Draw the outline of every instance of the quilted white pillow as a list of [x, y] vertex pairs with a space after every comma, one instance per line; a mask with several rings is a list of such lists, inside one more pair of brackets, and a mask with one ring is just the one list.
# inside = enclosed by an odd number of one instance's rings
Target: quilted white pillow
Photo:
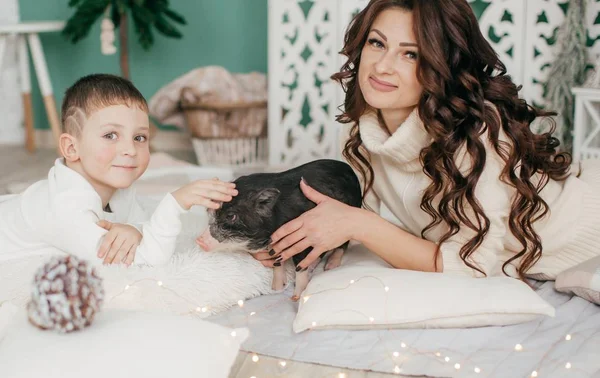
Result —
[[53, 331], [43, 331], [29, 324], [24, 310], [19, 309], [9, 327], [5, 327], [4, 338], [0, 327], [0, 376], [15, 378], [36, 377], [55, 378], [106, 378], [159, 377], [196, 378], [200, 377], [227, 378], [238, 354], [241, 343], [249, 336], [247, 328], [231, 329], [203, 320], [165, 314], [114, 310], [101, 311], [89, 328], [64, 335]]
[[473, 278], [443, 274], [394, 269], [362, 245], [354, 245], [346, 252], [341, 266], [330, 271], [315, 274], [303, 294], [293, 326], [296, 333], [311, 329], [341, 328], [347, 329], [394, 328], [462, 328], [509, 325], [530, 321], [542, 316], [554, 316], [555, 310], [525, 283], [515, 279], [506, 277]]

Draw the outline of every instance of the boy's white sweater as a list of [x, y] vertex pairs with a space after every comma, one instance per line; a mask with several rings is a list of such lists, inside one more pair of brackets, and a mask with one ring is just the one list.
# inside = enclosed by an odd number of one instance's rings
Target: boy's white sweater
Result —
[[169, 192], [149, 218], [138, 202], [133, 189], [117, 190], [109, 202], [111, 213], [103, 211], [101, 198], [88, 181], [64, 164], [60, 157], [49, 171], [48, 178], [34, 183], [22, 193], [0, 204], [0, 261], [8, 260], [49, 253], [69, 253], [86, 260], [94, 265], [101, 264], [103, 260], [96, 255], [104, 236], [108, 231], [95, 224], [102, 219], [117, 223], [129, 224], [137, 228], [143, 235], [140, 245], [137, 247], [134, 264], [160, 265], [166, 263], [173, 254], [177, 237], [181, 230], [180, 215], [186, 212]]

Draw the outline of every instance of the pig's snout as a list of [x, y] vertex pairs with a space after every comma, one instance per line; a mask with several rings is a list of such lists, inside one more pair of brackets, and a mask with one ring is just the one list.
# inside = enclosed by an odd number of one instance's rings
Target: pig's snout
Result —
[[204, 250], [207, 251], [213, 250], [219, 243], [211, 234], [208, 226], [205, 231], [196, 239], [197, 244]]

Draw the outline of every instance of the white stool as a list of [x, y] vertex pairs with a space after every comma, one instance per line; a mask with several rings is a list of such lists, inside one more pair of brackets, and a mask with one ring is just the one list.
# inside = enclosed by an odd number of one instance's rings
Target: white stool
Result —
[[62, 30], [66, 22], [60, 21], [56, 22], [23, 22], [12, 24], [0, 24], [0, 71], [6, 43], [7, 35], [17, 35], [19, 71], [25, 117], [26, 147], [29, 152], [35, 151], [35, 145], [32, 104], [31, 99], [31, 84], [27, 45], [28, 41], [31, 53], [36, 75], [43, 98], [48, 119], [56, 146], [58, 150], [58, 141], [61, 131], [60, 123], [44, 53], [38, 34], [42, 32], [54, 32]]

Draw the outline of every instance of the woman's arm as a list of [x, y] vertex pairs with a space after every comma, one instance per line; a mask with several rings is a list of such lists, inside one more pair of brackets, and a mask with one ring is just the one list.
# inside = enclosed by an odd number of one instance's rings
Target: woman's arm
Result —
[[[284, 225], [273, 234], [271, 247], [274, 252], [272, 256], [263, 253], [254, 257], [263, 261], [264, 265], [270, 266], [277, 261], [282, 262], [310, 247], [314, 248], [309, 254], [299, 265], [299, 269], [306, 268], [316, 260], [320, 255], [341, 245], [349, 240], [355, 240], [363, 244], [395, 268], [435, 272], [434, 257], [437, 244], [415, 236], [390, 223], [378, 215], [367, 210], [349, 206], [320, 193], [303, 182], [299, 185], [307, 198], [316, 203], [316, 207]], [[438, 257], [438, 271], [442, 270], [441, 257]]]
[[436, 243], [418, 237], [407, 232], [374, 213], [363, 209], [356, 209], [356, 222], [355, 233], [350, 238], [359, 242], [372, 252], [376, 254], [389, 264], [395, 268], [431, 272], [443, 272], [443, 267], [441, 253], [437, 257], [437, 271], [434, 258], [437, 247]]

